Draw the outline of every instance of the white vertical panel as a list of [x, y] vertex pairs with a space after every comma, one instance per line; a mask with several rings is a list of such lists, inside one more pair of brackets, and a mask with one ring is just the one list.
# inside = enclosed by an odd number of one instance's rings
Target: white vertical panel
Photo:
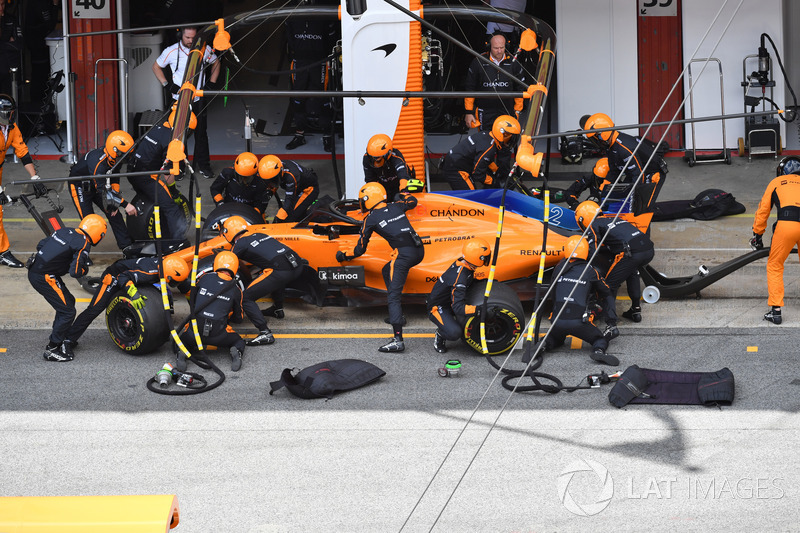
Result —
[[[381, 0], [367, 0], [367, 11], [357, 19], [350, 16], [342, 3], [343, 91], [372, 90], [405, 91], [409, 57], [409, 17]], [[346, 198], [355, 198], [364, 181], [362, 158], [369, 138], [374, 134], [384, 133], [393, 138], [398, 122], [403, 98], [364, 98], [362, 106], [356, 98], [345, 98], [343, 102], [344, 123], [347, 127], [344, 136]], [[409, 0], [398, 0], [399, 5], [409, 8]]]
[[[745, 56], [758, 53], [761, 33], [767, 33], [772, 38], [784, 60], [781, 0], [745, 0], [737, 13], [738, 0], [728, 2], [719, 18], [699, 48], [695, 58], [716, 57], [722, 62], [723, 71], [725, 107], [727, 113], [740, 113], [744, 111], [743, 64]], [[684, 61], [688, 61], [723, 4], [724, 0], [705, 0], [701, 2], [683, 1], [683, 12]], [[703, 74], [699, 76], [702, 64], [692, 66], [695, 82], [694, 105], [695, 116], [705, 116], [717, 114], [720, 108], [719, 74], [716, 66], [711, 63]], [[722, 126], [720, 122], [695, 124], [696, 144], [698, 149], [720, 149], [722, 142]], [[773, 60], [773, 76], [777, 83], [774, 93], [774, 99], [781, 108], [785, 107], [783, 77], [773, 50], [767, 41], [767, 48]], [[744, 135], [744, 119], [726, 120], [727, 148], [736, 148], [738, 139]], [[747, 64], [746, 73], [756, 70], [758, 60], [752, 59]], [[691, 129], [686, 125], [686, 144], [691, 147]], [[689, 84], [686, 76], [684, 95], [688, 96]], [[685, 116], [689, 117], [688, 97]], [[730, 20], [730, 27], [724, 31]]]
[[559, 131], [577, 129], [579, 119], [582, 115], [598, 112], [608, 113], [616, 123], [638, 122], [637, 51], [636, 5], [626, 0], [556, 0], [556, 29], [558, 48], [556, 56], [558, 77], [558, 105]]

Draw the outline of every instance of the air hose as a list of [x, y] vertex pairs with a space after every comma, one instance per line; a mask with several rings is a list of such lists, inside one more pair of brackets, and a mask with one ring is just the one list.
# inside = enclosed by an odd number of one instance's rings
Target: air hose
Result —
[[147, 388], [153, 392], [160, 394], [177, 396], [184, 395], [192, 395], [210, 391], [219, 386], [225, 381], [225, 374], [209, 359], [198, 354], [192, 357], [192, 361], [202, 368], [211, 370], [219, 376], [218, 380], [209, 385], [206, 379], [201, 375], [196, 373], [186, 372], [180, 373], [191, 378], [190, 382], [182, 389], [172, 390], [161, 388], [157, 385], [155, 377], [151, 377], [146, 384]]

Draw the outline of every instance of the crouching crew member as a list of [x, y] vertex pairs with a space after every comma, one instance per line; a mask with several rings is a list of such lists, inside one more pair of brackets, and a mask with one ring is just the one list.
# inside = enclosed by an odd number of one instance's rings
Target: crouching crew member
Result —
[[414, 177], [415, 173], [408, 165], [402, 153], [392, 146], [392, 140], [387, 134], [376, 134], [370, 138], [362, 162], [366, 183], [377, 182], [384, 187], [388, 200], [392, 201], [399, 192], [406, 190], [408, 180]]
[[462, 248], [462, 257], [453, 262], [447, 270], [439, 277], [427, 299], [427, 306], [430, 320], [437, 325], [434, 341], [434, 348], [439, 354], [447, 351], [446, 340], [455, 341], [462, 337], [464, 327], [469, 316], [475, 314], [476, 306], [466, 304], [466, 294], [474, 279], [474, 274], [476, 269], [481, 266], [488, 266], [491, 258], [491, 250], [487, 242], [481, 238], [472, 238], [465, 243]]
[[784, 263], [795, 246], [800, 247], [800, 159], [792, 156], [782, 159], [777, 168], [777, 177], [769, 183], [757, 208], [752, 228], [754, 236], [750, 242], [754, 249], [763, 248], [763, 236], [772, 207], [775, 206], [777, 211], [777, 221], [773, 227], [773, 235], [767, 265], [768, 303], [771, 306], [763, 318], [775, 324], [782, 324], [781, 308], [784, 304]]
[[76, 315], [75, 299], [66, 286], [61, 277], [68, 273], [75, 278], [80, 278], [88, 272], [89, 253], [90, 247], [98, 244], [106, 233], [107, 227], [105, 220], [97, 214], [90, 214], [85, 217], [76, 229], [66, 228], [58, 229], [51, 235], [38, 243], [37, 250], [28, 272], [28, 279], [34, 289], [41, 294], [55, 310], [56, 314], [48, 343], [43, 354], [44, 360], [56, 362], [66, 362], [74, 359], [71, 346], [63, 343]]
[[615, 366], [620, 363], [615, 356], [606, 353], [610, 339], [601, 332], [588, 318], [588, 309], [590, 302], [597, 295], [600, 301], [607, 300], [611, 293], [610, 289], [596, 269], [587, 263], [589, 252], [589, 244], [576, 234], [568, 239], [565, 248], [568, 256], [556, 266], [554, 272], [559, 275], [555, 282], [553, 310], [551, 316], [552, 325], [545, 340], [545, 350], [549, 351], [564, 344], [567, 335], [579, 338], [592, 345], [593, 352], [590, 357], [599, 363]]
[[[195, 302], [192, 311], [192, 316], [196, 318], [202, 343], [206, 346], [228, 347], [231, 358], [231, 370], [237, 373], [241, 368], [246, 343], [237, 332], [229, 325], [229, 321], [238, 322], [243, 321], [242, 292], [235, 278], [239, 265], [238, 259], [234, 253], [227, 251], [222, 251], [215, 256], [213, 264], [214, 271], [203, 274], [197, 281]], [[180, 341], [190, 350], [197, 348], [193, 330], [188, 323], [180, 334]], [[177, 352], [176, 367], [181, 371], [186, 371], [186, 358], [183, 353]]]
[[514, 136], [519, 134], [521, 130], [518, 120], [508, 115], [502, 115], [496, 119], [491, 131], [483, 131], [470, 135], [462, 140], [443, 157], [440, 167], [440, 174], [449, 184], [453, 190], [475, 190], [475, 183], [482, 183], [485, 188], [491, 188], [497, 185], [495, 176], [506, 177], [510, 171], [512, 154], [511, 143]]
[[[247, 346], [258, 346], [272, 344], [275, 340], [264, 316], [268, 314], [283, 317], [283, 291], [285, 287], [300, 276], [303, 268], [300, 257], [288, 246], [264, 233], [251, 233], [247, 231], [248, 224], [241, 216], [231, 216], [223, 222], [222, 234], [232, 245], [232, 251], [239, 259], [262, 269], [262, 273], [248, 285], [243, 294], [243, 309], [247, 316], [260, 332], [255, 338], [247, 342]], [[256, 303], [258, 299], [272, 293], [274, 305], [263, 314]]]
[[265, 180], [257, 178], [259, 161], [256, 155], [249, 152], [243, 152], [235, 158], [234, 166], [223, 169], [211, 185], [210, 190], [214, 202], [218, 206], [224, 203], [236, 202], [249, 205], [256, 209], [263, 217], [271, 195], [268, 189]]
[[70, 169], [70, 176], [96, 176], [96, 178], [69, 182], [70, 193], [79, 216], [83, 218], [94, 213], [93, 204], [98, 206], [107, 217], [118, 246], [122, 250], [132, 243], [124, 218], [118, 209], [124, 209], [129, 216], [137, 215], [137, 208], [126, 201], [120, 194], [120, 177], [110, 175], [111, 190], [107, 191], [105, 182], [107, 173], [113, 168], [119, 155], [128, 152], [134, 144], [133, 138], [125, 131], [115, 130], [107, 138], [104, 147], [91, 150]]
[[[154, 257], [136, 258], [118, 260], [107, 268], [101, 276], [101, 282], [94, 294], [87, 308], [76, 317], [64, 341], [64, 345], [74, 348], [77, 344], [79, 339], [96, 317], [104, 311], [111, 300], [124, 290], [134, 308], [141, 309], [145, 304], [146, 297], [137, 290], [137, 286], [158, 283], [160, 279], [158, 258]], [[176, 257], [165, 257], [163, 263], [164, 275], [167, 282], [174, 285], [186, 279], [190, 272], [189, 266], [183, 259]]]
[[389, 313], [388, 322], [392, 325], [394, 337], [391, 341], [379, 348], [380, 352], [404, 352], [404, 342], [402, 334], [405, 319], [402, 312], [401, 299], [404, 285], [410, 269], [421, 262], [424, 256], [424, 248], [421, 240], [411, 225], [405, 213], [417, 206], [417, 200], [410, 193], [399, 193], [397, 202], [387, 203], [386, 190], [378, 183], [366, 183], [359, 191], [359, 200], [362, 212], [368, 212], [363, 222], [358, 241], [351, 255], [341, 251], [337, 252], [336, 259], [340, 262], [349, 261], [365, 253], [372, 234], [377, 233], [393, 248], [390, 261], [384, 265], [382, 272], [386, 287]]
[[608, 158], [604, 157], [598, 160], [594, 166], [591, 175], [582, 177], [571, 184], [565, 191], [565, 195], [566, 201], [570, 209], [576, 209], [580, 202], [579, 198], [583, 191], [588, 189], [589, 193], [587, 200], [593, 201], [599, 204], [604, 197], [604, 191], [607, 192], [606, 186], [611, 182], [606, 179], [609, 171]]
[[277, 192], [278, 186], [285, 191], [283, 203], [274, 217], [273, 223], [292, 222], [297, 222], [303, 219], [319, 195], [319, 187], [318, 178], [313, 169], [306, 168], [291, 160], [284, 162], [274, 155], [267, 155], [260, 160], [258, 167], [259, 176], [266, 182], [268, 190], [277, 198]]
[[601, 242], [613, 257], [613, 261], [606, 274], [605, 281], [611, 289], [611, 294], [606, 305], [608, 327], [605, 334], [613, 338], [619, 335], [616, 325], [617, 319], [615, 309], [616, 295], [622, 283], [626, 283], [628, 295], [631, 301], [631, 307], [621, 315], [635, 322], [642, 322], [641, 303], [642, 292], [639, 269], [648, 264], [654, 257], [654, 245], [647, 235], [632, 224], [624, 220], [601, 217], [602, 212], [596, 202], [584, 201], [575, 210], [577, 224], [583, 229], [589, 226], [587, 237], [591, 254]]

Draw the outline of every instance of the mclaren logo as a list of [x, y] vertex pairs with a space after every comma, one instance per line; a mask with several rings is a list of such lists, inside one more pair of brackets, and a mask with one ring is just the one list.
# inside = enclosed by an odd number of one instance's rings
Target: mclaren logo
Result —
[[379, 50], [384, 52], [385, 56], [383, 57], [388, 57], [390, 54], [394, 52], [397, 46], [397, 45], [393, 43], [389, 43], [375, 48], [375, 49], [372, 50], [375, 51]]

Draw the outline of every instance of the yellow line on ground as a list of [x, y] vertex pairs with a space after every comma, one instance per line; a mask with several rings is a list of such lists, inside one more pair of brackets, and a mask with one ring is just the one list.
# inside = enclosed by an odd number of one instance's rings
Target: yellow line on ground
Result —
[[[275, 338], [299, 339], [306, 338], [363, 338], [384, 338], [391, 337], [391, 333], [373, 334], [336, 334], [332, 333], [328, 334], [295, 333], [293, 334], [274, 334]], [[434, 338], [434, 333], [403, 333], [404, 338]], [[242, 334], [241, 338], [254, 338], [257, 334]]]
[[748, 346], [747, 348], [747, 352], [758, 352], [758, 347], [756, 346]]
[[7, 349], [5, 348], [0, 348], [0, 353], [6, 353]]

